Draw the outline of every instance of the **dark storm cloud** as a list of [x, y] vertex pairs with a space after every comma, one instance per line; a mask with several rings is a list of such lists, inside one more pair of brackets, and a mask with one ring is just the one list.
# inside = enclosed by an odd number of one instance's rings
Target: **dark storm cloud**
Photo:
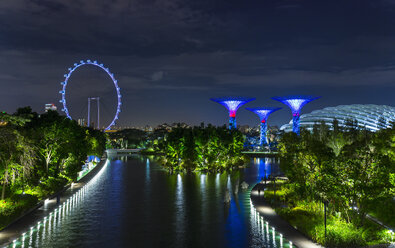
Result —
[[[379, 103], [393, 105], [391, 92], [395, 86], [395, 45], [395, 0], [368, 1], [364, 0], [347, 1], [287, 0], [243, 1], [141, 0], [99, 0], [91, 1], [69, 0], [6, 0], [0, 2], [0, 84], [4, 90], [0, 92], [0, 107], [11, 112], [18, 106], [31, 105], [39, 112], [45, 102], [58, 102], [60, 86], [64, 74], [73, 63], [82, 59], [98, 60], [110, 68], [120, 83], [124, 100], [122, 122], [140, 124], [179, 121], [224, 123], [216, 117], [225, 110], [208, 101], [209, 97], [239, 94], [258, 97], [255, 104], [274, 105], [268, 98], [273, 95], [296, 94], [316, 94], [324, 96], [316, 108], [350, 102], [349, 94], [354, 91], [352, 101], [358, 103]], [[284, 115], [279, 123], [288, 119], [287, 111]], [[95, 91], [106, 92], [106, 87]], [[246, 116], [252, 124], [255, 119]]]
[[[208, 22], [212, 22], [209, 17], [187, 7], [182, 1], [172, 0], [148, 1], [109, 1], [105, 0], [97, 1], [69, 1], [67, 5], [61, 0], [48, 2], [44, 1], [28, 1], [16, 0], [15, 3], [0, 3], [0, 8], [4, 9], [8, 7], [10, 11], [5, 11], [1, 19], [2, 23], [9, 24], [3, 26], [4, 32], [8, 34], [2, 43], [20, 49], [51, 49], [60, 51], [87, 52], [98, 54], [123, 55], [127, 54], [134, 55], [138, 54], [143, 56], [185, 51], [197, 46], [198, 40], [194, 36], [191, 29], [198, 28]], [[30, 40], [30, 44], [26, 45], [26, 40]]]

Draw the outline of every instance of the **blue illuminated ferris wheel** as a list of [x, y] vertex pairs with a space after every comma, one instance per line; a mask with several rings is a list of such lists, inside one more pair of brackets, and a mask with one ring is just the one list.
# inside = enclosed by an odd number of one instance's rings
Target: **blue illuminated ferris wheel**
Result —
[[62, 83], [61, 81], [62, 89], [62, 90], [58, 92], [61, 94], [62, 98], [60, 101], [63, 105], [63, 107], [62, 111], [64, 111], [66, 115], [69, 119], [72, 119], [69, 113], [66, 102], [66, 89], [68, 82], [69, 78], [70, 78], [72, 73], [78, 68], [85, 65], [91, 65], [96, 66], [100, 68], [106, 72], [113, 82], [114, 85], [117, 93], [117, 109], [114, 117], [110, 124], [103, 130], [108, 130], [114, 125], [115, 125], [116, 120], [118, 120], [119, 113], [121, 112], [121, 103], [122, 105], [121, 98], [120, 89], [118, 85], [118, 81], [114, 78], [114, 74], [110, 72], [109, 68], [105, 68], [103, 64], [99, 64], [97, 61], [93, 61], [89, 60], [85, 61], [82, 60], [78, 63], [74, 63], [74, 67], [68, 68], [69, 73], [65, 74], [64, 75], [65, 79]]

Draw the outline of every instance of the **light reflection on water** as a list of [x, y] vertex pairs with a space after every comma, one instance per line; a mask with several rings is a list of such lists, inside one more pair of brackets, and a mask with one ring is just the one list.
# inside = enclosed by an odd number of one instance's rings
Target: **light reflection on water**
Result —
[[[250, 167], [229, 173], [217, 174], [196, 173], [190, 174], [169, 174], [149, 158], [139, 157], [121, 157], [112, 161], [88, 184], [55, 210], [39, 225], [34, 226], [27, 234], [9, 246], [12, 247], [155, 247], [289, 247], [287, 240], [269, 226], [252, 205], [249, 196], [252, 186], [265, 175], [278, 174], [279, 170], [275, 160], [262, 158], [252, 160]], [[239, 188], [243, 180], [251, 185], [246, 192]], [[228, 205], [224, 203], [226, 189], [231, 194], [231, 201]]]

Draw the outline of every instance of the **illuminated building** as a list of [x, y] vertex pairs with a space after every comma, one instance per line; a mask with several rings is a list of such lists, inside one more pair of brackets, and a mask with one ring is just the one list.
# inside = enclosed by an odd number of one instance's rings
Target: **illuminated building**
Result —
[[80, 126], [86, 126], [86, 120], [83, 118], [79, 119], [77, 121]]
[[[338, 123], [339, 127], [344, 127], [348, 121], [355, 121], [358, 128], [365, 128], [370, 131], [377, 131], [381, 129], [389, 128], [395, 121], [395, 107], [383, 105], [363, 104], [353, 104], [351, 105], [342, 105], [334, 107], [327, 107], [323, 109], [317, 110], [310, 113], [301, 115], [300, 118], [300, 127], [304, 128], [308, 130], [312, 130], [314, 125], [317, 124], [323, 123], [332, 128], [335, 119]], [[292, 131], [292, 120], [290, 123], [282, 126], [281, 130], [288, 132]]]
[[209, 99], [220, 104], [224, 106], [228, 109], [229, 113], [229, 129], [236, 129], [237, 125], [236, 120], [236, 113], [239, 107], [251, 101], [255, 100], [255, 98], [250, 98], [232, 97], [228, 97], [226, 98], [213, 98]]
[[256, 114], [257, 114], [260, 119], [261, 124], [260, 125], [260, 140], [259, 144], [260, 146], [264, 145], [268, 145], [267, 137], [266, 132], [267, 134], [267, 119], [270, 114], [282, 108], [278, 108], [262, 107], [260, 108], [245, 108], [250, 111], [251, 111]]
[[320, 97], [304, 96], [289, 96], [287, 97], [273, 97], [272, 99], [279, 101], [286, 105], [291, 109], [293, 117], [292, 121], [293, 125], [293, 132], [294, 132], [299, 135], [300, 133], [299, 121], [300, 119], [300, 112], [303, 106], [308, 103], [319, 98]]
[[49, 110], [56, 111], [57, 109], [58, 108], [54, 105], [56, 104], [50, 103], [46, 104], [45, 105], [45, 112], [48, 112]]

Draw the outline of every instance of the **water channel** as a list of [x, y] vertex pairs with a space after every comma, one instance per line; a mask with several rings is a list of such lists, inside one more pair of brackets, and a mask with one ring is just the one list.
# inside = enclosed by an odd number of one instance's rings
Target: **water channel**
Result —
[[[258, 216], [250, 202], [249, 194], [251, 187], [263, 177], [266, 169], [267, 175], [280, 173], [275, 159], [263, 158], [253, 158], [249, 167], [229, 173], [219, 174], [170, 174], [148, 157], [136, 156], [124, 156], [114, 158], [105, 165], [93, 180], [53, 211], [48, 211], [45, 218], [37, 225], [31, 228], [8, 247], [177, 247], [289, 247], [289, 242], [273, 229]], [[244, 180], [251, 186], [247, 190], [235, 189]], [[231, 204], [224, 204], [225, 193], [228, 189], [231, 195]]]

